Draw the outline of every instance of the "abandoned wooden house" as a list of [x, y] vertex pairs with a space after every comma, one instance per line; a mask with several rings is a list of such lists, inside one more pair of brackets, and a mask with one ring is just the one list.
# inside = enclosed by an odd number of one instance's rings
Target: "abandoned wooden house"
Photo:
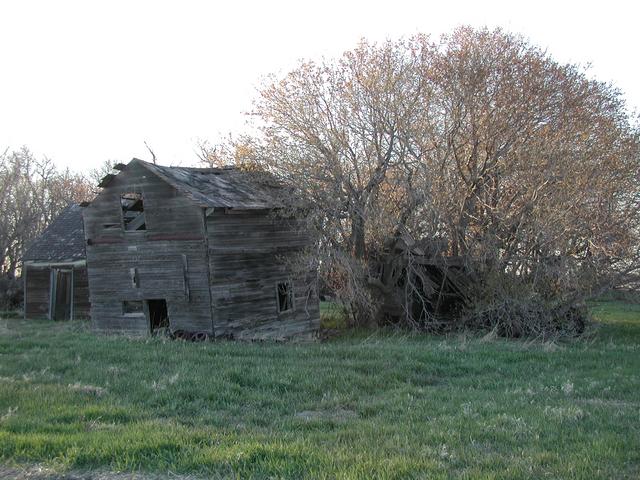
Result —
[[290, 261], [303, 249], [309, 246], [309, 235], [299, 228], [299, 219], [277, 215], [279, 186], [255, 175], [232, 168], [193, 168], [161, 166], [134, 159], [128, 164], [115, 166], [120, 173], [107, 175], [101, 182], [102, 192], [84, 209], [84, 217], [92, 323], [98, 331], [148, 334], [158, 329], [244, 339], [298, 337], [312, 334], [319, 326], [319, 305], [317, 291], [317, 273], [313, 271], [297, 272]]
[[82, 214], [82, 207], [73, 203], [67, 207], [29, 247], [23, 256], [22, 274], [24, 282], [24, 317], [29, 318], [46, 316], [54, 320], [63, 320], [86, 317], [89, 315], [89, 298]]

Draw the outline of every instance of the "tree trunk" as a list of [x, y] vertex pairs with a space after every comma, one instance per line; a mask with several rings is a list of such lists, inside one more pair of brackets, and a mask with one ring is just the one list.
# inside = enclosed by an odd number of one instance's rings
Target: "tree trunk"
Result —
[[356, 213], [352, 218], [351, 229], [351, 242], [353, 250], [354, 257], [358, 259], [363, 259], [365, 255], [365, 222], [361, 215]]

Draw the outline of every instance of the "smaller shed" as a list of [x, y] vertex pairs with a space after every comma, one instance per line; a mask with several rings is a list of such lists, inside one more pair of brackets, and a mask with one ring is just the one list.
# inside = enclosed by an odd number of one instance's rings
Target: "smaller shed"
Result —
[[71, 204], [59, 215], [29, 247], [23, 256], [24, 306], [24, 318], [45, 317], [54, 320], [64, 320], [88, 317], [90, 308], [82, 212], [83, 208], [78, 204]]

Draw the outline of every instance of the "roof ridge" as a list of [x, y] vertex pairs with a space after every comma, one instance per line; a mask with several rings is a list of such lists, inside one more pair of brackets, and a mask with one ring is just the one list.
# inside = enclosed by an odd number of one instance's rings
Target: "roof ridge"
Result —
[[277, 207], [280, 202], [273, 193], [282, 186], [275, 184], [268, 184], [263, 180], [259, 182], [251, 172], [244, 172], [234, 167], [228, 168], [170, 167], [154, 164], [135, 158], [130, 161], [138, 164], [183, 194], [198, 206], [205, 207], [219, 207], [238, 208], [261, 209]]
[[169, 165], [160, 165], [142, 160], [134, 157], [131, 161], [136, 161], [153, 167], [157, 167], [165, 169], [181, 169], [193, 171], [212, 172], [212, 173], [226, 171], [230, 171], [239, 170], [236, 165], [224, 165], [217, 167], [195, 167], [191, 166]]

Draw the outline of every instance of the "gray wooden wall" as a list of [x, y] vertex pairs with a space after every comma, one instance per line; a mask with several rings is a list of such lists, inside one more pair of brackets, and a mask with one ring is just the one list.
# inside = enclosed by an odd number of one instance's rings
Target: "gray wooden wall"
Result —
[[[92, 322], [97, 330], [146, 334], [149, 330], [148, 318], [123, 314], [122, 302], [132, 300], [166, 299], [171, 330], [202, 331], [235, 338], [284, 338], [312, 333], [319, 327], [319, 309], [315, 274], [295, 275], [286, 262], [309, 243], [307, 236], [301, 233], [295, 224], [272, 216], [265, 210], [251, 210], [231, 213], [223, 209], [216, 209], [206, 218], [204, 208], [199, 207], [140, 165], [131, 165], [113, 180], [84, 212]], [[120, 195], [131, 192], [142, 193], [147, 231], [125, 232], [122, 228]], [[278, 282], [290, 280], [294, 286], [295, 298], [293, 311], [278, 313], [276, 287]], [[138, 287], [133, 286], [131, 268], [137, 268]], [[185, 293], [185, 258], [188, 291]], [[107, 228], [115, 223], [119, 228]]]
[[[26, 276], [25, 316], [28, 318], [40, 318], [45, 317], [49, 314], [50, 290], [50, 284], [51, 266], [34, 266], [25, 264], [23, 272]], [[87, 272], [86, 268], [76, 266], [68, 268], [73, 268], [74, 314], [74, 318], [78, 319], [83, 318], [88, 318], [90, 313], [89, 292]]]
[[89, 318], [90, 312], [89, 290], [87, 269], [84, 267], [81, 268], [75, 267], [73, 275], [74, 283], [73, 289], [74, 293], [74, 319]]
[[[123, 315], [122, 302], [128, 300], [166, 299], [172, 329], [212, 332], [212, 328], [204, 230], [203, 210], [193, 204], [174, 189], [141, 166], [131, 165], [128, 169], [117, 176], [84, 211], [85, 234], [88, 241], [87, 250], [92, 321], [96, 330], [147, 333], [150, 327], [146, 318]], [[121, 227], [114, 229], [104, 227], [110, 224], [122, 225], [120, 194], [131, 192], [143, 193], [147, 231], [125, 232]], [[131, 277], [131, 268], [137, 268], [139, 287], [134, 287]], [[185, 293], [184, 254], [186, 258], [188, 294]]]
[[26, 274], [25, 293], [25, 316], [28, 318], [39, 318], [48, 316], [49, 307], [50, 285], [50, 267], [37, 268], [26, 266], [24, 268], [23, 275]]
[[[296, 275], [287, 262], [293, 260], [301, 249], [309, 245], [309, 238], [300, 231], [296, 222], [275, 217], [266, 211], [257, 210], [226, 213], [224, 209], [217, 209], [214, 213], [207, 217], [207, 228], [209, 243], [209, 260], [211, 275], [211, 291], [214, 308], [214, 327], [217, 335], [228, 335], [237, 338], [284, 338], [308, 334], [319, 328], [319, 307], [315, 274]], [[278, 313], [276, 288], [277, 282], [291, 280], [295, 294], [293, 311]]]

